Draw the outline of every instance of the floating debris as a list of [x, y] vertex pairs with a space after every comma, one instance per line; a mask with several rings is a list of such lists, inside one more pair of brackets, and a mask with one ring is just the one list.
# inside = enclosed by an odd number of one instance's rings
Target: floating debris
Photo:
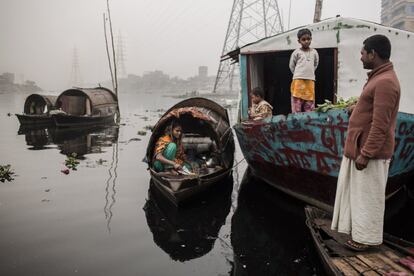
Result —
[[141, 139], [139, 138], [131, 138], [126, 144], [130, 143], [132, 141], [141, 141]]
[[51, 189], [46, 189], [45, 192], [50, 192]]
[[68, 175], [70, 171], [68, 170], [70, 169], [64, 169], [62, 170], [61, 171], [61, 172], [67, 175], [67, 173]]
[[76, 159], [77, 155], [77, 153], [71, 153], [73, 154], [68, 155], [66, 160], [65, 161], [65, 165], [68, 169], [77, 170], [77, 166], [79, 165], [79, 161]]
[[10, 117], [11, 115], [11, 113], [7, 113], [7, 116]]
[[146, 130], [150, 130], [151, 132], [154, 126], [152, 125], [148, 125], [144, 126], [145, 131]]
[[139, 135], [144, 136], [148, 133], [145, 131], [141, 130], [136, 133]]
[[7, 181], [9, 182], [15, 179], [11, 176], [15, 175], [11, 168], [11, 165], [7, 164], [9, 165], [0, 165], [0, 181], [3, 182]]
[[107, 163], [107, 160], [105, 160], [101, 158], [95, 162], [99, 165], [103, 165], [106, 161]]
[[42, 199], [41, 202], [50, 202], [50, 200], [48, 199]]

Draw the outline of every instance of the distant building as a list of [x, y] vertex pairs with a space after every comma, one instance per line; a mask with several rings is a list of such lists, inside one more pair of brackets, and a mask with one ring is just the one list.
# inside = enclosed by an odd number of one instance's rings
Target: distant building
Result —
[[381, 23], [384, 25], [400, 29], [414, 32], [414, 0], [382, 0]]
[[199, 66], [198, 71], [198, 77], [203, 78], [207, 78], [208, 74], [208, 67], [206, 66]]
[[13, 73], [4, 73], [0, 75], [0, 83], [5, 84], [14, 84], [15, 76]]

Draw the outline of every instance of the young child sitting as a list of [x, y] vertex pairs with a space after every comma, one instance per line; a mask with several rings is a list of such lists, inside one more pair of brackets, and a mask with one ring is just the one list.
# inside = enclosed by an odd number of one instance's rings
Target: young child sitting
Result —
[[272, 112], [273, 108], [269, 103], [264, 100], [264, 94], [262, 89], [258, 87], [255, 87], [251, 93], [252, 105], [249, 111], [250, 118], [254, 120], [260, 120], [272, 116]]
[[301, 48], [295, 50], [291, 56], [289, 66], [293, 76], [291, 86], [291, 101], [292, 113], [312, 111], [315, 106], [315, 71], [319, 62], [319, 56], [317, 51], [310, 47], [312, 39], [312, 32], [308, 29], [300, 29], [297, 35]]

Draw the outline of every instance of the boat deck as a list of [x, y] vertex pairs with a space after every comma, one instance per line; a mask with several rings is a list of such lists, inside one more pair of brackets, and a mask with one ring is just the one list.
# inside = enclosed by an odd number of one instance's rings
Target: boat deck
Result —
[[330, 229], [331, 219], [315, 218], [313, 224], [320, 230], [320, 234], [327, 251], [331, 258], [332, 263], [336, 266], [337, 269], [345, 275], [387, 275], [392, 272], [403, 272], [407, 274], [400, 274], [403, 275], [414, 275], [414, 273], [406, 266], [401, 264], [401, 260], [410, 256], [414, 256], [414, 248], [409, 249], [401, 246], [385, 237], [383, 245], [371, 249], [363, 252], [357, 252], [346, 248], [343, 244], [352, 238], [348, 235], [339, 233]]

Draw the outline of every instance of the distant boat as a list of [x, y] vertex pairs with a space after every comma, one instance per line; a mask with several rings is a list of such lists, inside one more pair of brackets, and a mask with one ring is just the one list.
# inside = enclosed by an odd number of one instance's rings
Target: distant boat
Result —
[[117, 111], [117, 96], [110, 90], [103, 87], [97, 87], [95, 88], [75, 88], [69, 89], [61, 93], [56, 100], [56, 105], [60, 111], [52, 115], [55, 125], [59, 127], [69, 127], [92, 126], [106, 124], [113, 124], [114, 122]]
[[55, 108], [55, 105], [57, 97], [58, 96], [34, 94], [30, 94], [26, 99], [24, 105], [24, 110], [23, 114], [15, 114], [17, 117], [21, 125], [28, 126], [44, 126], [53, 125], [55, 120], [50, 116], [49, 112]]
[[[298, 47], [297, 36], [298, 28], [247, 45], [231, 52], [223, 58], [233, 58], [240, 63], [241, 91], [241, 100], [239, 108], [239, 122], [234, 126], [241, 149], [254, 175], [286, 193], [325, 210], [331, 210], [335, 199], [336, 185], [346, 137], [349, 116], [346, 110], [342, 109], [331, 110], [326, 113], [310, 112], [291, 114], [291, 103], [290, 84], [292, 77], [289, 67], [290, 54]], [[348, 98], [352, 96], [359, 96], [367, 77], [360, 60], [359, 55], [363, 42], [366, 38], [375, 34], [384, 34], [390, 39], [393, 48], [391, 58], [401, 84], [401, 101], [397, 120], [395, 152], [390, 167], [386, 194], [388, 199], [404, 186], [414, 182], [414, 116], [413, 112], [414, 98], [412, 91], [412, 74], [414, 70], [412, 49], [414, 33], [388, 27], [362, 20], [337, 17], [306, 26], [312, 31], [312, 46], [319, 52], [320, 62], [316, 72], [316, 103], [322, 104], [326, 98], [335, 103], [338, 97]], [[249, 120], [248, 109], [251, 103], [250, 92], [256, 87], [261, 87], [265, 92], [265, 98], [273, 107], [273, 117], [260, 121]]]
[[[167, 198], [177, 205], [184, 201], [190, 199], [215, 185], [220, 185], [220, 180], [223, 180], [231, 174], [234, 158], [234, 154], [235, 146], [228, 115], [226, 110], [215, 102], [204, 98], [191, 98], [178, 103], [171, 108], [162, 116], [154, 127], [149, 143], [147, 147], [146, 159], [149, 165], [149, 170], [155, 185]], [[191, 175], [173, 175], [169, 173], [161, 172], [156, 172], [152, 167], [152, 162], [154, 154], [154, 148], [157, 141], [164, 133], [167, 126], [169, 126], [173, 119], [178, 120], [181, 124], [183, 128], [183, 145], [187, 154], [190, 150], [204, 166], [198, 169], [196, 173]], [[213, 157], [211, 153], [212, 148], [215, 148], [214, 165], [208, 160]]]
[[414, 243], [393, 236], [388, 234], [384, 234], [384, 244], [375, 248], [371, 248], [363, 252], [356, 252], [346, 248], [343, 244], [352, 238], [348, 235], [339, 233], [330, 229], [331, 221], [330, 215], [326, 212], [313, 207], [305, 207], [306, 219], [306, 223], [309, 229], [317, 251], [321, 259], [327, 275], [332, 275], [336, 276], [343, 275], [389, 275], [390, 272], [395, 272], [406, 273], [401, 275], [414, 275], [414, 271], [410, 270], [411, 269], [403, 264], [411, 261], [414, 256]]

